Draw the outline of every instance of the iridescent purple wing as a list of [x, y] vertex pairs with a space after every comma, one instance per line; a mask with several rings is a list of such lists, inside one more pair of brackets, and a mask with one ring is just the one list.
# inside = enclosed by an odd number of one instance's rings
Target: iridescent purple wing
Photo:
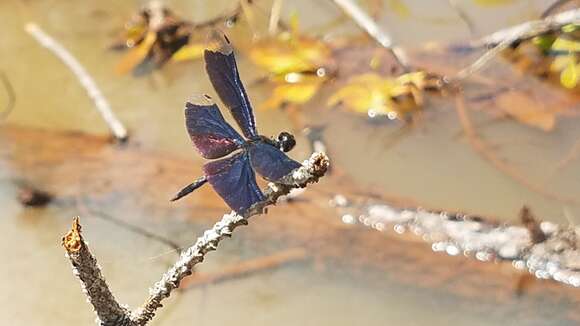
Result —
[[246, 210], [256, 203], [264, 200], [264, 196], [256, 182], [255, 175], [249, 161], [247, 153], [240, 153], [233, 156], [215, 161], [210, 162], [204, 165], [204, 171], [208, 181], [219, 195], [223, 198], [230, 208], [240, 214], [244, 214]]
[[214, 88], [223, 102], [228, 108], [245, 136], [251, 138], [257, 135], [254, 117], [249, 99], [242, 83], [240, 79], [232, 47], [228, 40], [224, 35], [217, 31], [212, 31], [209, 37], [207, 48], [204, 53], [207, 73]]
[[288, 174], [293, 170], [301, 166], [301, 164], [291, 159], [283, 152], [277, 148], [269, 144], [262, 142], [254, 142], [249, 148], [250, 161], [253, 168], [264, 178], [269, 181], [275, 182], [279, 180], [284, 176]]
[[216, 104], [215, 105], [207, 95], [205, 97], [197, 100], [193, 103], [187, 102], [185, 112], [187, 130], [192, 141], [202, 156], [209, 159], [220, 158], [240, 148], [244, 141], [242, 137], [225, 121]]

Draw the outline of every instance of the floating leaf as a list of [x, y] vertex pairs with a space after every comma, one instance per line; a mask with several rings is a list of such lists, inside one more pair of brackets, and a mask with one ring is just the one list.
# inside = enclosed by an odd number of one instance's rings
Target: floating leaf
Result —
[[579, 64], [575, 64], [572, 58], [569, 62], [568, 66], [561, 72], [560, 79], [561, 84], [565, 87], [571, 89], [575, 88], [578, 84], [579, 77], [580, 65]]
[[129, 50], [129, 51], [121, 60], [116, 67], [116, 72], [119, 74], [125, 74], [134, 69], [138, 65], [146, 58], [150, 51], [157, 38], [155, 32], [149, 32], [146, 36], [144, 40], [137, 46]]
[[202, 57], [205, 47], [203, 44], [191, 44], [185, 46], [181, 48], [171, 57], [171, 61], [178, 62], [198, 59]]
[[263, 39], [252, 46], [249, 55], [251, 60], [256, 64], [267, 70], [273, 74], [283, 74], [292, 72], [313, 71], [324, 65], [329, 59], [331, 54], [330, 50], [326, 44], [313, 38], [303, 37], [291, 37], [289, 33], [284, 32], [277, 36], [272, 38]]
[[396, 79], [384, 78], [375, 73], [369, 73], [356, 76], [350, 79], [348, 83], [333, 94], [327, 101], [327, 105], [334, 106], [341, 104], [353, 111], [366, 114], [372, 117], [378, 115], [388, 116], [390, 119], [401, 118], [419, 108], [419, 104], [422, 103], [421, 95], [422, 89], [412, 82], [421, 76], [425, 76], [424, 73], [416, 72], [403, 75]]
[[510, 116], [523, 124], [541, 129], [545, 131], [551, 131], [555, 125], [555, 116], [556, 112], [550, 110], [545, 106], [528, 95], [524, 93], [515, 91], [503, 93], [496, 98], [496, 103], [498, 107]]
[[262, 104], [261, 109], [271, 109], [280, 107], [287, 104], [294, 104], [301, 105], [309, 101], [313, 97], [323, 84], [323, 81], [317, 82], [307, 82], [292, 84], [278, 84], [274, 89], [270, 98]]

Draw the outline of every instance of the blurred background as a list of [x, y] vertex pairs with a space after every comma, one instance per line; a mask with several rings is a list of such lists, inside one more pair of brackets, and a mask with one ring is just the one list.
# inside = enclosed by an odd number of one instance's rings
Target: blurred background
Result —
[[[448, 92], [428, 90], [426, 75], [417, 75], [418, 83], [394, 79], [405, 73], [392, 54], [371, 38], [332, 1], [234, 1], [163, 0], [160, 16], [165, 35], [152, 27], [148, 1], [119, 1], [5, 0], [0, 2], [0, 72], [4, 85], [0, 92], [0, 151], [0, 221], [2, 320], [5, 325], [89, 325], [95, 319], [59, 243], [74, 216], [80, 216], [87, 240], [118, 300], [135, 308], [145, 299], [148, 289], [179, 256], [175, 249], [189, 246], [228, 209], [209, 186], [174, 204], [168, 201], [177, 191], [200, 175], [204, 161], [194, 149], [184, 128], [183, 104], [195, 94], [216, 94], [207, 78], [201, 54], [208, 29], [219, 28], [230, 37], [236, 52], [240, 74], [253, 105], [260, 134], [274, 136], [284, 129], [296, 135], [298, 145], [289, 155], [300, 162], [322, 143], [332, 162], [332, 173], [295, 198], [270, 208], [268, 214], [251, 220], [195, 270], [203, 276], [233, 270], [227, 280], [186, 284], [172, 295], [151, 325], [297, 325], [578, 325], [578, 290], [547, 281], [525, 279], [510, 263], [479, 262], [470, 258], [433, 253], [430, 244], [411, 234], [369, 228], [345, 218], [336, 208], [336, 197], [357, 200], [377, 199], [398, 207], [469, 213], [503, 223], [519, 224], [518, 211], [527, 204], [539, 219], [563, 225], [580, 223], [580, 168], [576, 159], [580, 138], [577, 76], [578, 30], [563, 38], [574, 43], [560, 69], [553, 58], [513, 46], [462, 84], [463, 111]], [[485, 52], [486, 47], [471, 47], [470, 42], [513, 25], [540, 18], [556, 1], [492, 0], [355, 0], [405, 52], [413, 69], [438, 76], [453, 76]], [[130, 133], [127, 143], [112, 143], [107, 126], [73, 73], [24, 29], [26, 23], [34, 23], [74, 55], [85, 68]], [[250, 272], [235, 274], [241, 262], [253, 264]], [[579, 7], [576, 1], [567, 1], [561, 10]], [[469, 124], [461, 117], [468, 110]], [[481, 147], [476, 139], [486, 139]]]

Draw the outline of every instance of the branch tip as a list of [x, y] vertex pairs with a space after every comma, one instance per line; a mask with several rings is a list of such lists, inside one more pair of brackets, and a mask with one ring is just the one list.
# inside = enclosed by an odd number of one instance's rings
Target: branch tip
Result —
[[64, 246], [68, 253], [77, 253], [81, 249], [82, 243], [81, 226], [79, 220], [79, 216], [73, 218], [71, 229], [62, 239], [62, 245]]

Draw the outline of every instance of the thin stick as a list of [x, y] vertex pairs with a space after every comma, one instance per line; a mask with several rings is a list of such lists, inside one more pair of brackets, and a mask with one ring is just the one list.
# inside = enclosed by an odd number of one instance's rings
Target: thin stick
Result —
[[457, 0], [448, 0], [448, 3], [451, 8], [455, 11], [461, 20], [465, 23], [468, 28], [469, 32], [473, 37], [476, 32], [476, 29], [474, 24], [471, 19], [470, 19], [466, 13], [457, 2]]
[[467, 112], [463, 98], [461, 95], [456, 95], [456, 109], [461, 124], [468, 141], [474, 150], [494, 167], [499, 171], [510, 177], [517, 182], [530, 190], [550, 199], [565, 203], [575, 204], [579, 203], [577, 199], [570, 197], [564, 197], [558, 194], [548, 191], [538, 184], [532, 182], [515, 168], [497, 156], [486, 142], [479, 136], [474, 128]]
[[70, 69], [87, 92], [88, 96], [92, 99], [97, 109], [107, 124], [113, 135], [119, 141], [125, 141], [128, 136], [127, 130], [114, 114], [110, 106], [93, 79], [74, 56], [54, 39], [43, 31], [39, 26], [33, 23], [29, 23], [25, 25], [25, 30], [39, 42], [43, 46], [48, 49], [56, 56]]
[[541, 20], [531, 21], [527, 22], [505, 29], [495, 32], [473, 43], [472, 46], [476, 47], [480, 47], [484, 46], [488, 47], [495, 46], [505, 40], [513, 38], [513, 35], [519, 35], [519, 40], [525, 40], [550, 31], [556, 30], [562, 27], [562, 26], [574, 23], [580, 23], [580, 9], [573, 9], [551, 16], [549, 16]]
[[244, 261], [229, 267], [221, 268], [215, 273], [196, 273], [189, 277], [183, 280], [180, 288], [185, 290], [205, 285], [217, 283], [272, 269], [294, 262], [305, 260], [308, 256], [305, 250], [301, 248], [293, 248], [275, 254]]
[[149, 291], [150, 296], [141, 307], [130, 313], [117, 302], [109, 290], [98, 268], [96, 261], [89, 252], [85, 242], [80, 235], [80, 227], [77, 221], [73, 224], [73, 228], [65, 238], [64, 245], [75, 271], [75, 275], [81, 280], [83, 288], [90, 289], [96, 284], [97, 291], [85, 291], [100, 320], [100, 325], [116, 325], [139, 326], [146, 325], [152, 320], [164, 299], [168, 298], [173, 290], [177, 289], [184, 278], [192, 273], [193, 267], [204, 260], [206, 254], [212, 250], [216, 250], [219, 243], [224, 239], [231, 236], [236, 227], [248, 224], [249, 217], [264, 213], [267, 207], [276, 203], [279, 197], [286, 195], [293, 189], [306, 187], [308, 184], [316, 182], [325, 174], [329, 166], [329, 159], [323, 153], [314, 153], [302, 166], [281, 179], [276, 183], [271, 183], [264, 192], [265, 200], [254, 205], [242, 215], [232, 212], [223, 216], [221, 220], [199, 237], [194, 245], [182, 252], [178, 260]]
[[492, 34], [472, 44], [473, 47], [493, 47], [474, 62], [467, 67], [458, 72], [455, 76], [449, 78], [449, 82], [461, 82], [482, 69], [498, 54], [517, 41], [525, 40], [549, 31], [557, 29], [567, 24], [580, 22], [580, 9], [575, 9], [553, 16], [548, 17], [542, 20], [530, 21]]
[[382, 46], [390, 51], [399, 64], [405, 71], [409, 71], [409, 61], [407, 56], [403, 49], [395, 45], [391, 37], [375, 23], [373, 19], [365, 12], [352, 0], [333, 0], [336, 5], [337, 5], [374, 39]]
[[273, 36], [277, 34], [278, 30], [283, 0], [274, 0], [271, 11], [269, 23], [269, 28], [268, 28], [270, 36]]

